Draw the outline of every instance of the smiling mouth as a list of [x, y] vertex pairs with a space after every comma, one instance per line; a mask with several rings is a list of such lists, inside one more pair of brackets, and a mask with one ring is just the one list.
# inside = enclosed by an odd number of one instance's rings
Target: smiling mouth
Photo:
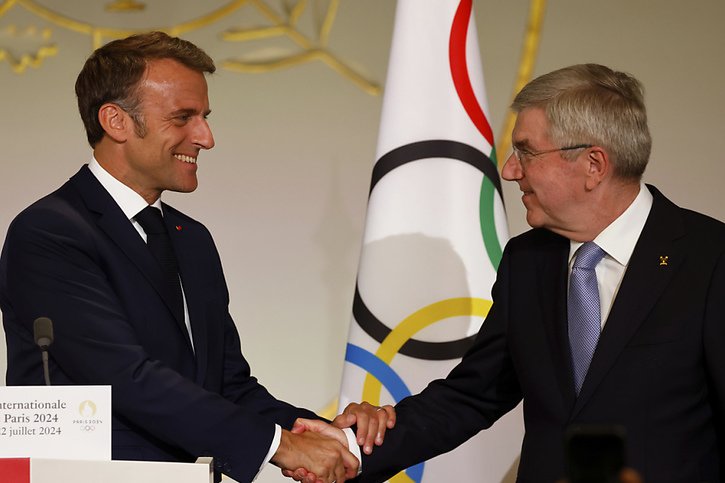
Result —
[[175, 154], [174, 157], [180, 161], [192, 164], [196, 164], [197, 159], [195, 158], [197, 157], [192, 157], [187, 155], [179, 154]]

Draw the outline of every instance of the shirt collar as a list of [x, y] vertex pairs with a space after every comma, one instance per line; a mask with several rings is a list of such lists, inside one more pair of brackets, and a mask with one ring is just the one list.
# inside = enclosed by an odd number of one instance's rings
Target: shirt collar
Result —
[[[119, 206], [129, 220], [131, 219], [143, 209], [149, 204], [137, 193], [132, 189], [115, 178], [103, 168], [94, 156], [88, 166], [90, 170]], [[163, 212], [160, 197], [151, 205], [157, 208]]]
[[[653, 203], [652, 195], [644, 183], [640, 183], [639, 193], [627, 209], [598, 235], [593, 241], [605, 251], [607, 255], [623, 266], [627, 266], [636, 244], [647, 220]], [[569, 263], [571, 261], [582, 242], [570, 241]]]

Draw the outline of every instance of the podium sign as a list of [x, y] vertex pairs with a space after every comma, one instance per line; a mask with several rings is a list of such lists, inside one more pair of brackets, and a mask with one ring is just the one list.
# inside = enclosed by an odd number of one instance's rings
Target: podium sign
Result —
[[10, 458], [15, 457], [84, 460], [111, 460], [111, 386], [1, 386], [0, 391], [0, 457]]

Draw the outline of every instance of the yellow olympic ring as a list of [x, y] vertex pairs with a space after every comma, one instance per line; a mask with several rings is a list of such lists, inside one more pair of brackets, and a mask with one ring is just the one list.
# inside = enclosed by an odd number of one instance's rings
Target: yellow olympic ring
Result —
[[[447, 318], [459, 316], [474, 316], [485, 318], [492, 304], [491, 301], [479, 298], [460, 297], [448, 299], [431, 304], [415, 312], [404, 319], [388, 334], [379, 347], [375, 355], [389, 365], [402, 346], [418, 332], [428, 326]], [[373, 404], [379, 404], [382, 384], [377, 378], [368, 373], [363, 386], [363, 399]]]
[[[431, 304], [415, 312], [406, 318], [392, 330], [382, 342], [375, 354], [389, 365], [402, 346], [418, 332], [426, 327], [447, 318], [459, 316], [477, 316], [482, 318], [486, 317], [492, 305], [491, 301], [479, 298], [460, 297], [448, 299]], [[362, 399], [373, 404], [379, 405], [382, 386], [381, 382], [369, 372], [365, 379]], [[405, 472], [400, 472], [390, 479], [390, 483], [415, 483]]]

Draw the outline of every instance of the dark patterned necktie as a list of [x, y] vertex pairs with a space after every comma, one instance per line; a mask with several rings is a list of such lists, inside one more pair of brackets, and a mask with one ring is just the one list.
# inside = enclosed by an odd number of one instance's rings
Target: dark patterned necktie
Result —
[[575, 392], [579, 394], [593, 356], [601, 331], [601, 317], [599, 293], [595, 268], [606, 253], [593, 242], [587, 242], [578, 249], [570, 277], [568, 299], [568, 331], [574, 374]]
[[141, 225], [147, 235], [147, 245], [150, 250], [161, 266], [168, 289], [168, 291], [172, 296], [172, 311], [175, 317], [182, 322], [184, 321], [183, 300], [182, 292], [179, 277], [177, 260], [160, 210], [152, 206], [148, 206], [135, 216], [136, 221]]

